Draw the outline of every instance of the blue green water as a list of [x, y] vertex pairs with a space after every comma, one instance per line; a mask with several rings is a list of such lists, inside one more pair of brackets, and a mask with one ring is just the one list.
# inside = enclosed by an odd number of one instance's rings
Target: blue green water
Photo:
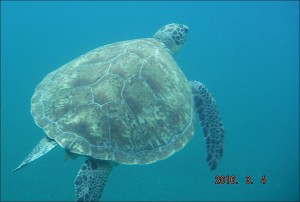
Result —
[[[149, 37], [161, 26], [174, 22], [182, 23], [190, 26], [186, 45], [175, 58], [185, 74], [190, 79], [203, 81], [215, 97], [225, 128], [224, 156], [218, 168], [211, 173], [205, 161], [205, 148], [199, 122], [196, 133], [192, 140], [184, 149], [167, 159], [150, 165], [142, 166], [119, 166], [112, 172], [103, 194], [103, 200], [239, 200], [276, 200], [280, 201], [299, 200], [299, 2], [256, 2], [235, 2], [53, 2], [1, 2], [1, 200], [10, 201], [38, 201], [74, 200], [73, 181], [84, 158], [64, 161], [64, 151], [58, 147], [42, 158], [15, 173], [10, 173], [25, 157], [43, 135], [43, 131], [35, 125], [30, 113], [30, 99], [36, 86], [45, 75], [89, 50], [108, 43], [130, 39]], [[235, 176], [239, 184], [215, 184], [215, 175]], [[245, 184], [247, 174], [251, 177], [253, 184]], [[259, 183], [262, 176], [266, 176], [266, 184]]]

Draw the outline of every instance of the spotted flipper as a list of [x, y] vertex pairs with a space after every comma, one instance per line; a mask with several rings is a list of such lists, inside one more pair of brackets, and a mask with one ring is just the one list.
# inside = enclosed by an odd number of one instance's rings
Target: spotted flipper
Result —
[[217, 109], [216, 102], [209, 92], [207, 88], [201, 83], [197, 81], [190, 81], [190, 85], [194, 96], [195, 108], [198, 114], [201, 123], [201, 127], [203, 132], [206, 143], [206, 148], [207, 154], [206, 159], [208, 163], [210, 170], [214, 170], [218, 165], [223, 153], [224, 129]]
[[85, 162], [81, 167], [74, 182], [75, 186], [75, 191], [76, 201], [99, 201], [107, 180], [110, 173], [113, 167], [113, 163], [109, 161], [105, 161], [92, 159], [89, 159], [85, 161]]
[[34, 147], [34, 148], [23, 161], [17, 168], [12, 171], [13, 172], [14, 172], [20, 169], [24, 166], [33, 161], [39, 158], [47, 153], [57, 145], [57, 143], [53, 140], [52, 140], [46, 136]]

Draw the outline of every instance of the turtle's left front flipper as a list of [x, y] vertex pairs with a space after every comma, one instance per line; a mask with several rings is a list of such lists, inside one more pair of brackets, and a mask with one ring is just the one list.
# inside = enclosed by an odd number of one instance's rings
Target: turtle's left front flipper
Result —
[[199, 116], [200, 122], [201, 122], [201, 126], [206, 144], [206, 148], [207, 154], [206, 159], [211, 170], [214, 170], [218, 165], [223, 153], [224, 129], [217, 108], [216, 103], [214, 99], [211, 95], [206, 87], [201, 82], [195, 81], [189, 81], [194, 97], [195, 108]]
[[109, 161], [97, 160], [93, 159], [89, 158], [91, 159], [86, 160], [84, 164], [81, 167], [74, 182], [75, 186], [75, 191], [76, 201], [99, 201], [107, 180], [112, 169], [114, 165], [114, 163]]
[[17, 168], [12, 171], [13, 172], [14, 172], [20, 169], [24, 166], [33, 161], [39, 158], [47, 153], [57, 145], [57, 143], [53, 140], [45, 136], [34, 148], [23, 161]]

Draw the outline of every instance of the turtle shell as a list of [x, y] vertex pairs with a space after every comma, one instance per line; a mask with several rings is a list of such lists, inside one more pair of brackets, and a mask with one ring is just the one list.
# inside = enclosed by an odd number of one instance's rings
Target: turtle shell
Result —
[[192, 136], [194, 131], [194, 115], [192, 94], [187, 80], [163, 44], [154, 39], [131, 40], [111, 44], [97, 48], [79, 57], [47, 75], [37, 87], [31, 101], [31, 112], [37, 125], [43, 129], [48, 137], [55, 140], [61, 147], [73, 153], [89, 156], [96, 159], [110, 160], [125, 164], [145, 164], [154, 162], [168, 157], [185, 146]]

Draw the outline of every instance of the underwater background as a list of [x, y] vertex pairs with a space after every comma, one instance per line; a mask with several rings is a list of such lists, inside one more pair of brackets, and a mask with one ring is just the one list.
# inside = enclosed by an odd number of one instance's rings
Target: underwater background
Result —
[[[36, 86], [47, 74], [80, 55], [99, 46], [123, 40], [150, 37], [163, 25], [175, 22], [189, 25], [188, 39], [183, 49], [174, 57], [189, 80], [200, 80], [206, 85], [216, 100], [225, 129], [224, 155], [216, 171], [210, 171], [205, 161], [205, 146], [198, 120], [195, 135], [186, 147], [169, 158], [150, 165], [120, 165], [112, 171], [102, 196], [102, 200], [152, 200], [209, 201], [213, 200], [264, 201], [299, 201], [299, 1], [275, 1], [265, 2], [253, 1], [222, 2], [218, 1], [206, 2], [99, 2], [95, 1], [85, 2], [15, 2], [1, 1], [1, 201], [70, 201], [75, 199], [73, 181], [84, 159], [66, 160], [64, 150], [59, 147], [16, 173], [10, 172], [20, 163], [43, 136], [43, 131], [35, 125], [30, 113], [30, 100]], [[215, 184], [215, 176], [234, 176], [239, 184]], [[245, 184], [246, 176], [250, 176], [253, 184]], [[264, 175], [266, 180], [265, 184], [259, 182]]]

